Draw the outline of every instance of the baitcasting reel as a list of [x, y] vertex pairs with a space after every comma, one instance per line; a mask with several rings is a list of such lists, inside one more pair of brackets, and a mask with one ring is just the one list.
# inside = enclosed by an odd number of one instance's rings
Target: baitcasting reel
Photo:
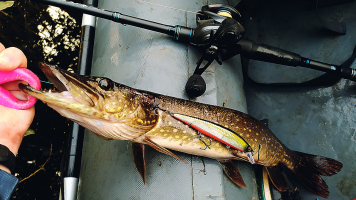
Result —
[[[241, 14], [234, 8], [228, 5], [216, 4], [212, 5], [207, 5], [202, 7], [202, 10], [197, 13], [196, 20], [197, 27], [195, 29], [194, 34], [190, 42], [190, 43], [203, 49], [203, 53], [200, 59], [198, 60], [196, 68], [193, 75], [187, 81], [185, 89], [189, 97], [197, 97], [203, 94], [206, 89], [206, 84], [201, 75], [215, 59], [219, 65], [223, 64], [219, 56], [220, 51], [225, 50], [230, 46], [236, 44], [241, 39], [245, 32], [244, 28], [241, 24]], [[205, 65], [202, 64], [204, 60]]]

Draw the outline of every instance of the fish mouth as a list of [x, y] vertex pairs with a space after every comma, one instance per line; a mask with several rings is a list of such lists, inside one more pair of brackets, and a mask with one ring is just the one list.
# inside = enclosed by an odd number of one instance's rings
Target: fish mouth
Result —
[[[49, 81], [53, 83], [57, 90], [38, 90], [28, 85], [23, 84], [19, 83], [19, 88], [24, 92], [29, 95], [39, 99], [48, 105], [56, 110], [58, 110], [54, 108], [63, 108], [69, 111], [74, 112], [81, 115], [91, 115], [95, 112], [102, 111], [103, 98], [95, 87], [97, 85], [94, 78], [83, 76], [77, 75], [73, 73], [63, 70], [56, 66], [43, 63], [39, 63], [39, 66], [49, 80]], [[98, 116], [106, 119], [107, 117]]]
[[[22, 91], [31, 96], [33, 96], [43, 101], [47, 102], [51, 102], [60, 101], [60, 99], [66, 99], [69, 101], [74, 100], [68, 91], [66, 84], [68, 83], [68, 82], [62, 74], [64, 74], [63, 70], [55, 66], [49, 65], [42, 63], [38, 64], [40, 68], [49, 80], [54, 85], [57, 90], [37, 90], [29, 85], [26, 85], [21, 83], [20, 82], [19, 87]], [[59, 100], [54, 98], [59, 97]]]

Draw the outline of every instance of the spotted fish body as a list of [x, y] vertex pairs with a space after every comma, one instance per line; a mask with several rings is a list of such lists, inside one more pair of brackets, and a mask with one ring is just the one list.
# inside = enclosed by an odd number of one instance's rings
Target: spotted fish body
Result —
[[[187, 136], [184, 140], [184, 131], [182, 126], [193, 131], [190, 135], [195, 137], [199, 145], [199, 149], [194, 149], [196, 152], [185, 152], [188, 153], [213, 158], [218, 160], [227, 159], [237, 159], [248, 160], [247, 156], [240, 150], [228, 148], [226, 144], [213, 140], [211, 147], [212, 152], [207, 155], [201, 155], [209, 149], [203, 150], [200, 149], [205, 147], [205, 144], [199, 140], [197, 136], [198, 132], [179, 120], [174, 119], [174, 117], [164, 113], [164, 110], [168, 110], [172, 113], [182, 113], [185, 115], [208, 121], [231, 130], [239, 135], [254, 150], [254, 159], [258, 164], [267, 165], [277, 165], [281, 158], [285, 164], [293, 165], [293, 152], [284, 146], [264, 124], [248, 115], [238, 111], [226, 108], [179, 99], [173, 97], [169, 97], [161, 95], [156, 95], [155, 100], [156, 104], [160, 105], [162, 118], [165, 119], [164, 123], [158, 123], [155, 128], [147, 133], [147, 135], [155, 134], [157, 136], [161, 136], [163, 140], [177, 141], [186, 142]], [[210, 137], [203, 137], [204, 143], [209, 144]], [[168, 147], [178, 151], [183, 151], [172, 147]], [[215, 154], [218, 153], [218, 156], [210, 156]], [[179, 137], [182, 133], [182, 138]], [[159, 129], [161, 131], [155, 131]]]
[[230, 160], [242, 160], [266, 166], [269, 177], [276, 188], [281, 191], [286, 191], [288, 187], [279, 168], [280, 163], [284, 165], [294, 172], [302, 183], [313, 192], [323, 197], [327, 197], [329, 193], [327, 185], [319, 175], [329, 176], [335, 174], [342, 168], [342, 164], [335, 160], [319, 156], [293, 151], [282, 144], [265, 124], [247, 114], [231, 109], [179, 99], [149, 92], [137, 90], [117, 83], [105, 78], [79, 76], [60, 69], [54, 66], [48, 66], [40, 63], [40, 67], [49, 79], [61, 92], [48, 92], [35, 90], [29, 86], [19, 85], [23, 91], [41, 100], [64, 116], [78, 123], [103, 139], [115, 139], [132, 141], [134, 146], [134, 158], [136, 166], [144, 181], [144, 145], [148, 145], [161, 152], [186, 162], [175, 155], [169, 149], [195, 155], [213, 158], [219, 161], [226, 175], [235, 183], [240, 186], [246, 187], [236, 167]]

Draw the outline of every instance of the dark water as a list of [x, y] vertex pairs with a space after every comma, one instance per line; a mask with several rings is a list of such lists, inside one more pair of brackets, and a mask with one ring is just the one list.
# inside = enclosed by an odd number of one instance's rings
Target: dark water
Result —
[[[81, 13], [65, 12], [58, 12], [58, 18], [52, 18], [47, 10], [48, 6], [43, 4], [35, 3], [31, 1], [19, 0], [11, 7], [4, 10], [0, 11], [0, 42], [7, 47], [16, 47], [22, 50], [28, 59], [28, 68], [34, 72], [42, 80], [46, 81], [46, 78], [37, 66], [37, 63], [45, 61], [52, 64], [56, 64], [65, 69], [76, 71], [80, 41], [80, 33]], [[15, 172], [20, 182], [17, 189], [14, 193], [12, 199], [44, 199], [46, 200], [59, 198], [60, 179], [59, 174], [61, 161], [68, 139], [67, 133], [69, 126], [69, 121], [41, 102], [35, 104], [36, 114], [33, 122], [30, 128], [34, 130], [35, 134], [24, 137], [16, 162], [16, 167]], [[42, 83], [42, 88], [52, 88], [50, 84]], [[25, 180], [24, 179], [32, 174], [37, 170], [41, 169], [42, 165], [44, 168]]]

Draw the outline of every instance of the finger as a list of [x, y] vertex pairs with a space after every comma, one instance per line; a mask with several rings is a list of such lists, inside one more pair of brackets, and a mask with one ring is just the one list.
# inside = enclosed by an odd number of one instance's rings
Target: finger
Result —
[[0, 54], [0, 71], [11, 71], [17, 68], [18, 67], [22, 67], [26, 68], [27, 66], [27, 59], [23, 52], [19, 49], [14, 47], [10, 47], [3, 50]]
[[29, 109], [25, 110], [17, 110], [5, 107], [0, 105], [0, 111], [3, 115], [0, 115], [0, 144], [7, 146], [10, 150], [12, 152], [16, 155], [22, 140], [24, 134], [31, 124], [33, 120], [35, 112], [34, 106]]
[[0, 51], [1, 53], [4, 49], [5, 51], [5, 46], [1, 43], [0, 44]]

